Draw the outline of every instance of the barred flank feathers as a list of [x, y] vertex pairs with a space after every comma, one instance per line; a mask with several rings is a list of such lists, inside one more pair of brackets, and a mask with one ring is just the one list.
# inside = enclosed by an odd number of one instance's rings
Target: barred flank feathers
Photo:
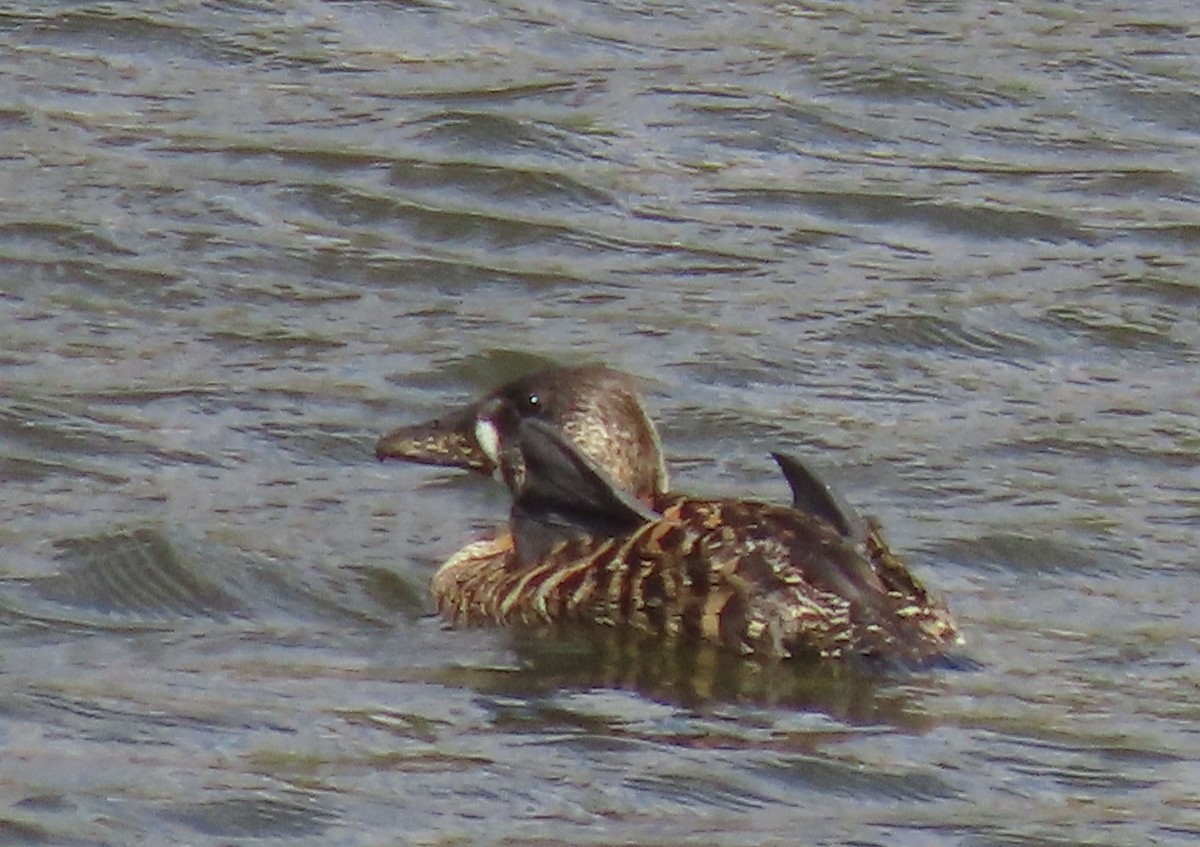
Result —
[[501, 624], [591, 623], [630, 628], [671, 638], [690, 638], [722, 645], [739, 653], [782, 658], [801, 652], [832, 658], [858, 654], [919, 660], [962, 642], [947, 611], [928, 595], [872, 527], [861, 552], [822, 525], [791, 510], [766, 505], [678, 499], [664, 510], [663, 518], [618, 539], [577, 538], [556, 546], [546, 557], [530, 566], [516, 566], [510, 535], [469, 545], [441, 567], [433, 582], [439, 611], [460, 625]]

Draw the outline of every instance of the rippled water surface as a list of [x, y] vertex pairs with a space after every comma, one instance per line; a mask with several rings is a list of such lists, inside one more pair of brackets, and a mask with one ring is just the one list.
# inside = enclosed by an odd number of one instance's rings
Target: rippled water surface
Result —
[[[1200, 155], [1200, 22], [1186, 2], [776, 2], [18, 2], [0, 12], [0, 825], [8, 844], [582, 844], [1131, 845], [1192, 843], [1200, 834]], [[504, 491], [449, 471], [373, 462], [373, 439], [390, 427], [428, 417], [541, 359], [606, 362], [644, 376], [680, 490], [784, 498], [767, 452], [781, 448], [811, 456], [956, 610], [981, 669], [882, 681], [815, 667], [758, 668], [715, 655], [629, 656], [604, 643], [540, 641], [492, 631], [445, 631], [428, 613], [427, 582], [438, 561], [505, 516]]]

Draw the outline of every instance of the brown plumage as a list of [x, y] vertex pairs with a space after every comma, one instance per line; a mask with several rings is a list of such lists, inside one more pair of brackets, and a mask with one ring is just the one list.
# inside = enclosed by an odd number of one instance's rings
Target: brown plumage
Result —
[[503, 414], [545, 420], [559, 427], [572, 442], [602, 467], [606, 468], [617, 485], [648, 502], [669, 488], [658, 432], [648, 415], [632, 376], [598, 364], [547, 369], [502, 385], [475, 402], [430, 421], [393, 430], [376, 442], [377, 459], [396, 459], [425, 464], [458, 467], [490, 475], [497, 469], [496, 460], [478, 441], [478, 423]]
[[[544, 625], [586, 623], [630, 628], [667, 639], [702, 640], [767, 659], [809, 654], [832, 659], [854, 657], [923, 664], [962, 643], [947, 609], [931, 597], [883, 541], [877, 527], [862, 520], [797, 458], [775, 454], [794, 493], [792, 507], [752, 501], [692, 498], [666, 492], [658, 438], [626, 376], [607, 370], [562, 368], [505, 386], [454, 416], [456, 432], [475, 434], [474, 447], [488, 462], [445, 461], [450, 452], [440, 451], [437, 463], [500, 470], [515, 496], [508, 529], [495, 537], [466, 546], [442, 566], [433, 579], [433, 595], [442, 614], [457, 624]], [[616, 387], [631, 391], [637, 414], [592, 419], [582, 427], [569, 414], [593, 415], [605, 404], [578, 399]], [[397, 443], [414, 444], [415, 426], [380, 440], [380, 458], [394, 456]], [[653, 469], [639, 476], [611, 458], [618, 454]], [[407, 448], [398, 457], [430, 462]], [[447, 431], [442, 420], [424, 431]], [[579, 432], [593, 433], [590, 441], [576, 441]]]

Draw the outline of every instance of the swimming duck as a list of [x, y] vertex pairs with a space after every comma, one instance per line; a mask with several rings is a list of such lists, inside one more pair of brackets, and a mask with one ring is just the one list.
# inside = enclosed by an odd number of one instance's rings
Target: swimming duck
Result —
[[772, 454], [793, 493], [789, 507], [753, 500], [697, 498], [669, 492], [660, 439], [631, 377], [599, 365], [554, 368], [505, 384], [474, 403], [428, 423], [398, 429], [379, 439], [376, 456], [500, 474], [514, 495], [509, 525], [495, 536], [467, 545], [440, 567], [431, 584], [439, 611], [456, 624], [551, 624], [594, 623], [628, 628], [671, 639], [698, 639], [761, 658], [778, 659], [804, 655], [925, 665], [963, 643], [947, 608], [932, 597], [884, 543], [877, 525], [859, 516], [798, 457]]

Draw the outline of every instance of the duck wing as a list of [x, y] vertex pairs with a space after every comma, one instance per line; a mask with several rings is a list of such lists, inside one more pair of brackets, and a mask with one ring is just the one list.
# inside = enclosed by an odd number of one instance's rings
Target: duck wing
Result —
[[792, 491], [794, 508], [813, 515], [828, 522], [843, 536], [857, 543], [865, 542], [868, 534], [868, 525], [854, 508], [850, 505], [802, 459], [793, 455], [774, 451], [771, 455], [779, 466]]
[[523, 565], [538, 561], [563, 542], [585, 536], [603, 539], [624, 535], [661, 517], [616, 485], [605, 471], [575, 446], [557, 427], [539, 419], [523, 419], [518, 426], [516, 447], [524, 466], [522, 488], [514, 494], [511, 522], [518, 562]]

